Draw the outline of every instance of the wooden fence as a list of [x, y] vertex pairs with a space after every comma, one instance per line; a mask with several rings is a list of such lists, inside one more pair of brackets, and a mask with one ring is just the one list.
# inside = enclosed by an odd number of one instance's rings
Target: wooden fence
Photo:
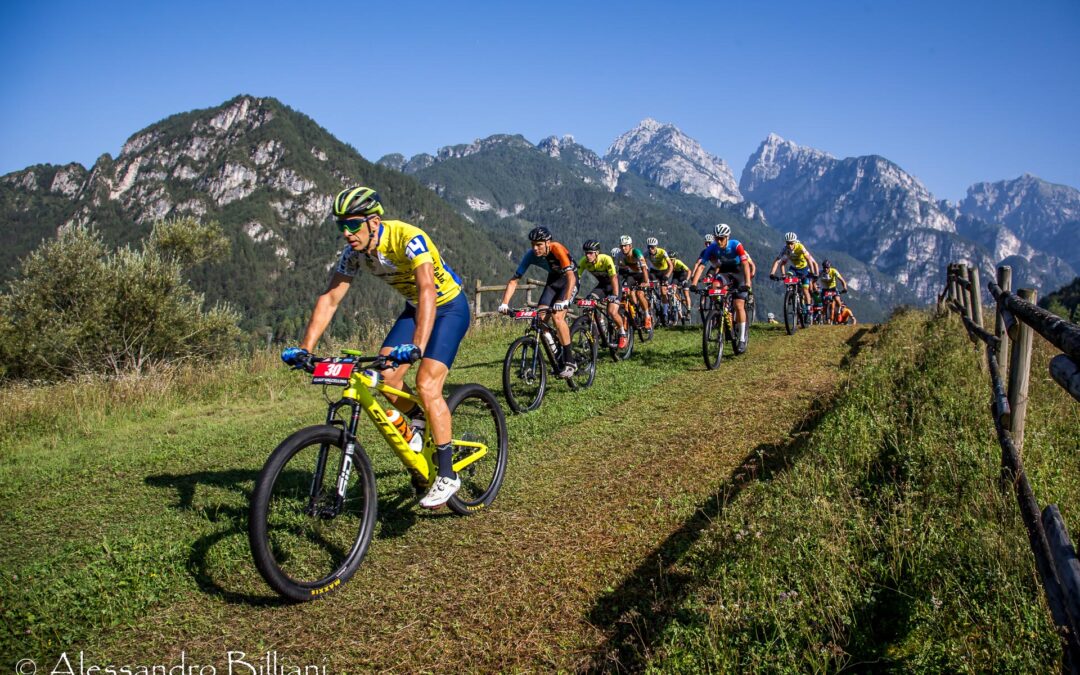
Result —
[[[1001, 450], [1002, 490], [1014, 489], [1050, 610], [1062, 642], [1064, 672], [1080, 673], [1080, 563], [1057, 505], [1048, 505], [1041, 513], [1022, 463], [1025, 413], [1027, 408], [1033, 335], [1036, 331], [1063, 353], [1052, 358], [1049, 369], [1053, 379], [1080, 402], [1080, 327], [1037, 307], [1035, 289], [1021, 289], [1015, 294], [1011, 292], [1011, 268], [1005, 266], [997, 268], [997, 279], [986, 284], [990, 297], [995, 301], [994, 334], [985, 329], [978, 269], [961, 264], [949, 264], [945, 289], [938, 298], [939, 312], [948, 309], [959, 313], [972, 341], [985, 344], [986, 360], [980, 364], [989, 374], [992, 391], [990, 407]], [[1007, 362], [1007, 387], [1004, 383], [1001, 364]]]
[[[497, 304], [508, 286], [506, 284], [484, 286], [481, 280], [476, 280], [474, 292], [474, 317], [488, 316], [497, 314], [495, 310], [482, 311], [483, 293], [499, 292], [498, 296], [488, 305]], [[545, 286], [544, 282], [522, 279], [518, 284], [515, 294], [524, 290], [525, 295], [524, 299], [525, 305], [534, 305], [533, 291], [537, 289], [542, 291]]]

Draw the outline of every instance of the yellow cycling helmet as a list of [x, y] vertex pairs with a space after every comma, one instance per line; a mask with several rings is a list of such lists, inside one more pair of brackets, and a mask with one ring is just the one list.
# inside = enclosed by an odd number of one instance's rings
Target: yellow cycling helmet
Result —
[[333, 216], [340, 219], [356, 216], [382, 215], [384, 211], [379, 195], [374, 189], [362, 186], [353, 186], [345, 189], [338, 193], [333, 203]]

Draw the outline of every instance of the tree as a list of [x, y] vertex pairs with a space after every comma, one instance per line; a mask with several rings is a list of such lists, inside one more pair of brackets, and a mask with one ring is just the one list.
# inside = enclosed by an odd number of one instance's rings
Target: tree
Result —
[[82, 373], [105, 373], [140, 372], [159, 363], [219, 357], [236, 350], [239, 315], [224, 303], [203, 311], [204, 297], [192, 289], [182, 273], [191, 266], [226, 255], [229, 246], [216, 223], [205, 224], [189, 217], [158, 222], [138, 250], [128, 247], [111, 252], [96, 231], [81, 227], [66, 227], [21, 261], [19, 276], [0, 297], [0, 374], [7, 377], [54, 380]]

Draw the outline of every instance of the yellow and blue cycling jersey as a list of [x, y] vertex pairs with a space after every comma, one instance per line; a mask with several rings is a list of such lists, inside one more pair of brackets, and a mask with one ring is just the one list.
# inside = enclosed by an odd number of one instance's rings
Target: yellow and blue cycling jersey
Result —
[[379, 244], [374, 254], [369, 255], [356, 251], [348, 244], [343, 249], [335, 271], [345, 276], [354, 277], [363, 266], [369, 273], [382, 279], [405, 297], [408, 302], [414, 306], [418, 303], [419, 293], [416, 285], [415, 270], [425, 263], [432, 263], [437, 300], [436, 306], [441, 307], [455, 298], [461, 293], [461, 281], [453, 271], [442, 259], [430, 237], [420, 229], [403, 221], [383, 220], [379, 228]]
[[667, 271], [670, 259], [665, 249], [657, 247], [655, 253], [648, 256], [648, 260], [651, 270], [654, 270], [662, 272]]
[[797, 270], [802, 270], [808, 266], [808, 254], [805, 248], [801, 242], [796, 242], [789, 252], [786, 246], [777, 257], [777, 260], [789, 263]]
[[610, 255], [604, 254], [598, 254], [595, 263], [589, 263], [587, 257], [582, 257], [578, 263], [578, 269], [589, 272], [599, 281], [604, 282], [618, 275], [614, 261]]
[[837, 285], [837, 280], [843, 280], [842, 275], [834, 268], [830, 268], [827, 272], [822, 270], [817, 282], [820, 288], [827, 290], [835, 289]]

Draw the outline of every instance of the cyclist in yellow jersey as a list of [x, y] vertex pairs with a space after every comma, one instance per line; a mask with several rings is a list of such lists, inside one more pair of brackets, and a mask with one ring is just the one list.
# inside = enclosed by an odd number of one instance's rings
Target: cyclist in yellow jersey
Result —
[[299, 347], [286, 349], [281, 356], [289, 364], [298, 367], [310, 362], [311, 354], [359, 271], [364, 270], [382, 279], [404, 296], [407, 304], [384, 341], [380, 353], [401, 365], [384, 372], [383, 380], [393, 388], [404, 389], [403, 378], [411, 363], [419, 361], [415, 386], [424, 410], [414, 404], [401, 411], [412, 418], [415, 427], [429, 422], [437, 450], [438, 478], [420, 504], [423, 508], [439, 508], [460, 488], [460, 481], [452, 467], [451, 417], [443, 395], [443, 386], [470, 321], [470, 312], [458, 278], [441, 257], [437, 248], [425, 232], [406, 222], [382, 219], [384, 209], [378, 194], [371, 188], [357, 186], [341, 191], [333, 202], [333, 215], [346, 243], [325, 291], [319, 296]]
[[780, 278], [776, 275], [777, 268], [784, 264], [790, 264], [794, 269], [794, 273], [799, 279], [804, 302], [804, 313], [808, 313], [811, 306], [810, 287], [811, 278], [818, 275], [818, 264], [811, 254], [798, 240], [796, 233], [788, 231], [785, 235], [785, 247], [773, 262], [769, 275], [771, 279], [776, 280]]
[[[841, 303], [839, 295], [847, 292], [848, 286], [846, 281], [836, 268], [831, 265], [830, 261], [826, 259], [821, 263], [821, 271], [817, 282], [824, 298], [826, 291], [835, 291], [829, 294], [829, 305], [824, 309], [830, 322], [838, 323], [837, 319], [840, 315]], [[838, 280], [843, 285], [842, 289], [836, 292]]]
[[670, 262], [670, 256], [663, 248], [659, 248], [657, 238], [649, 237], [646, 242], [647, 246], [646, 258], [650, 271], [650, 277], [660, 283], [659, 288], [663, 307], [659, 315], [666, 318], [668, 311], [667, 306], [669, 302], [667, 285], [670, 283], [674, 269]]
[[607, 311], [611, 320], [618, 328], [618, 336], [616, 345], [610, 345], [620, 349], [625, 349], [627, 342], [626, 326], [623, 318], [619, 311], [619, 301], [620, 289], [617, 269], [612, 257], [599, 252], [600, 244], [598, 240], [587, 240], [583, 246], [584, 255], [578, 263], [579, 270], [590, 272], [598, 282], [596, 287], [590, 292], [589, 297], [607, 302]]
[[688, 311], [691, 306], [690, 302], [689, 283], [691, 272], [690, 268], [681, 260], [676, 252], [673, 251], [668, 253], [673, 268], [672, 277], [672, 283], [682, 290], [681, 291], [684, 297], [684, 304]]

